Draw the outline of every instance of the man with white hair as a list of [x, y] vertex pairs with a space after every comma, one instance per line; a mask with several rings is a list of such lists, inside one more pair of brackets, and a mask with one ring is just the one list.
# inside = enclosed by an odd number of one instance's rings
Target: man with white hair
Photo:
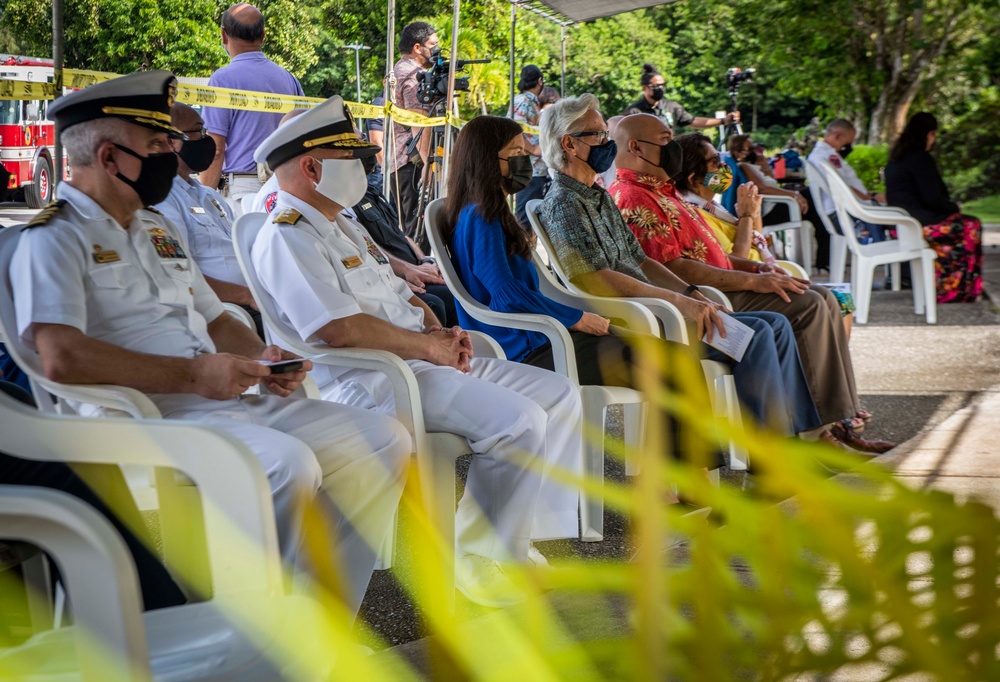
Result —
[[[826, 172], [820, 161], [829, 162], [859, 200], [877, 205], [885, 204], [885, 194], [868, 190], [855, 171], [846, 160], [851, 153], [856, 136], [856, 128], [852, 122], [843, 118], [838, 118], [831, 121], [825, 128], [823, 138], [818, 141], [808, 156], [808, 161], [814, 164], [822, 174]], [[862, 244], [886, 240], [885, 226], [855, 220], [854, 230]], [[833, 199], [829, 194], [823, 194], [822, 209], [829, 217], [835, 229], [842, 234], [842, 229]], [[820, 257], [828, 253], [828, 244], [820, 244]]]
[[[456, 586], [470, 601], [499, 608], [523, 600], [523, 595], [504, 573], [501, 561], [545, 563], [544, 557], [531, 546], [531, 540], [577, 537], [577, 490], [538, 472], [553, 467], [578, 473], [580, 467], [582, 408], [578, 389], [564, 377], [542, 369], [503, 360], [473, 357], [470, 334], [457, 327], [444, 328], [427, 307], [392, 270], [388, 258], [363, 227], [341, 213], [363, 197], [367, 183], [361, 159], [375, 155], [379, 148], [360, 139], [341, 97], [336, 96], [280, 127], [257, 150], [256, 159], [274, 169], [280, 187], [276, 207], [253, 244], [250, 258], [264, 288], [273, 300], [284, 323], [297, 331], [303, 341], [317, 346], [373, 348], [395, 353], [412, 368], [421, 393], [424, 422], [429, 431], [453, 433], [465, 437], [474, 456], [456, 518]], [[390, 382], [382, 372], [323, 365], [312, 372], [324, 398], [390, 414], [395, 409]]]
[[[617, 145], [610, 139], [595, 96], [587, 93], [577, 98], [564, 98], [545, 111], [541, 117], [540, 140], [546, 165], [556, 171], [553, 184], [544, 201], [540, 217], [564, 270], [576, 285], [594, 295], [659, 298], [675, 305], [686, 319], [697, 325], [697, 338], [723, 331], [717, 307], [705, 299], [696, 286], [688, 285], [660, 263], [648, 258], [624, 221], [608, 191], [595, 184], [595, 174], [605, 172], [616, 157]], [[731, 365], [739, 395], [760, 423], [789, 434], [811, 432], [821, 423], [802, 370], [792, 330], [785, 318], [775, 313], [730, 313], [755, 331], [743, 360], [738, 362], [702, 343], [707, 358]]]
[[[297, 560], [304, 509], [314, 498], [336, 532], [338, 556], [345, 580], [345, 608], [356, 614], [374, 567], [377, 552], [391, 529], [408, 468], [411, 439], [401, 424], [388, 417], [341, 405], [289, 397], [298, 388], [312, 364], [273, 346], [266, 346], [255, 333], [226, 312], [186, 250], [175, 227], [151, 206], [167, 198], [179, 163], [168, 141], [185, 137], [171, 122], [170, 107], [176, 94], [176, 78], [166, 71], [147, 71], [101, 83], [60, 98], [50, 109], [74, 169], [72, 179], [58, 186], [57, 200], [35, 218], [21, 236], [11, 266], [18, 332], [25, 344], [37, 350], [47, 378], [64, 384], [115, 384], [146, 392], [166, 419], [192, 420], [224, 430], [244, 443], [259, 461], [271, 487], [280, 549], [289, 569]], [[243, 395], [248, 388], [262, 383], [273, 395]], [[296, 360], [297, 367], [269, 367], [280, 360]]]

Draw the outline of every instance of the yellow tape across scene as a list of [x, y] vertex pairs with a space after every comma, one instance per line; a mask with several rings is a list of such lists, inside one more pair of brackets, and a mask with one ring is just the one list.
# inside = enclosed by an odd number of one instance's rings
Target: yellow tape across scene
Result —
[[[181, 82], [178, 86], [177, 101], [192, 105], [273, 113], [286, 113], [295, 109], [314, 107], [325, 100], [321, 98], [292, 96], [250, 91], [245, 91]], [[382, 106], [346, 101], [347, 105], [356, 119], [384, 118], [388, 112], [400, 124], [412, 127], [430, 127], [448, 124], [460, 128], [466, 121], [452, 115], [430, 118], [388, 103]], [[54, 98], [54, 84], [11, 80], [0, 80], [0, 100], [49, 100]], [[63, 69], [64, 87], [79, 89], [119, 77], [119, 74], [75, 69]], [[538, 129], [522, 123], [525, 133], [538, 134]]]

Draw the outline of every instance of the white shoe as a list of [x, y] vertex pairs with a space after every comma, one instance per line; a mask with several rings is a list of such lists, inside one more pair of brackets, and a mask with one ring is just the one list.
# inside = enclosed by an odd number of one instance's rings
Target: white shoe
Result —
[[527, 562], [537, 568], [550, 568], [550, 565], [546, 557], [532, 544], [530, 544], [527, 556]]
[[469, 600], [480, 605], [495, 608], [502, 608], [520, 603], [526, 599], [524, 593], [515, 586], [497, 561], [477, 555], [467, 555], [456, 559], [455, 574], [455, 587]]

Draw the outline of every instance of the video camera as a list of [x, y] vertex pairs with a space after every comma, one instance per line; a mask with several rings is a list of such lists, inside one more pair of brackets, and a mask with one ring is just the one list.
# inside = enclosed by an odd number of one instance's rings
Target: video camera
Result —
[[726, 77], [726, 84], [731, 91], [737, 90], [742, 83], [747, 82], [752, 82], [756, 68], [751, 68], [744, 70], [737, 67], [733, 67], [728, 70]]
[[[450, 61], [442, 56], [438, 56], [429, 70], [416, 73], [416, 77], [419, 83], [417, 97], [421, 104], [427, 107], [431, 107], [443, 98], [447, 96]], [[454, 82], [454, 92], [469, 91], [469, 77], [455, 77]], [[489, 63], [490, 59], [466, 60], [456, 60], [456, 72], [462, 71], [466, 65]]]

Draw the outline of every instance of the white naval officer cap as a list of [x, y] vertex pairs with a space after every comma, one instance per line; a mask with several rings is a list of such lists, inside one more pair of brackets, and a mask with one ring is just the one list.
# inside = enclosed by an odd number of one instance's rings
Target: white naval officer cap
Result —
[[382, 148], [362, 140], [355, 127], [352, 117], [341, 96], [334, 96], [315, 107], [287, 121], [264, 140], [255, 151], [254, 160], [258, 163], [266, 163], [273, 171], [282, 164], [298, 156], [317, 148], [346, 149], [354, 151], [353, 158], [359, 159], [375, 155]]

